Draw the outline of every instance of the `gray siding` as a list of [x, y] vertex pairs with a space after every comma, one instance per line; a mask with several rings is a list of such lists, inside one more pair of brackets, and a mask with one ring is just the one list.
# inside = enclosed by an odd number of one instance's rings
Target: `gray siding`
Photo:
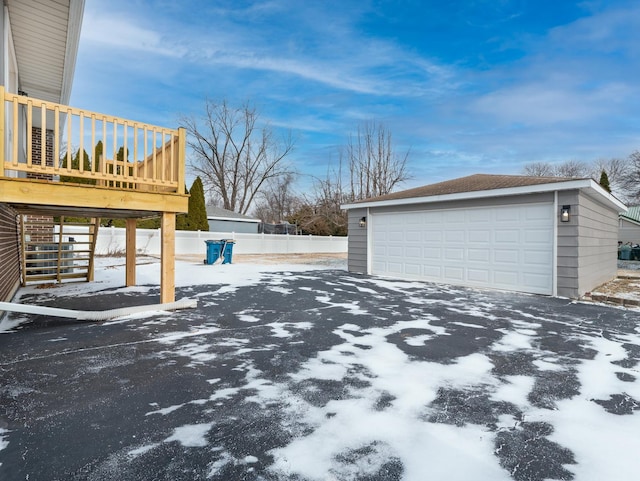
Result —
[[0, 204], [0, 301], [9, 301], [13, 296], [19, 285], [20, 279], [18, 236], [18, 229], [16, 212], [4, 204]]
[[578, 208], [579, 228], [579, 272], [578, 297], [617, 276], [617, 271], [618, 212], [601, 204], [581, 191]]
[[244, 222], [232, 221], [216, 220], [209, 218], [208, 220], [209, 228], [209, 232], [224, 232], [247, 233], [258, 233], [258, 223], [254, 222]]
[[442, 209], [452, 209], [476, 207], [502, 206], [507, 205], [546, 202], [553, 202], [553, 193], [536, 194], [485, 198], [444, 202], [440, 202], [410, 205], [381, 207], [370, 208], [371, 213], [405, 212], [418, 211], [424, 211]]
[[[578, 242], [579, 238], [579, 219], [578, 214], [579, 194], [578, 190], [558, 192], [558, 210], [556, 213], [556, 222], [558, 227], [557, 238], [557, 274], [556, 279], [558, 296], [571, 298], [575, 298], [579, 297], [579, 246]], [[563, 205], [571, 205], [571, 214], [569, 222], [560, 222], [560, 211]]]
[[634, 244], [640, 244], [640, 225], [634, 223], [623, 219], [619, 219], [618, 240], [624, 243], [630, 242]]
[[560, 222], [558, 213], [558, 269], [557, 273], [558, 295], [564, 297], [577, 298], [616, 276], [617, 268], [618, 212], [601, 204], [584, 193], [577, 191], [558, 192], [558, 212], [563, 205], [571, 205], [571, 217], [569, 222]]
[[367, 208], [361, 209], [350, 209], [348, 212], [348, 271], [367, 274], [367, 227], [360, 227], [359, 222], [361, 218], [367, 216]]

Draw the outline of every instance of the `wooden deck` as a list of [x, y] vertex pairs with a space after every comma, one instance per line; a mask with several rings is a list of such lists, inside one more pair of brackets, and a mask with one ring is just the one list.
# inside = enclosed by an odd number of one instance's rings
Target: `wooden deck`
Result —
[[9, 205], [21, 215], [58, 217], [67, 216], [127, 219], [127, 228], [132, 240], [127, 245], [127, 285], [135, 284], [135, 218], [161, 216], [163, 250], [161, 274], [161, 303], [174, 301], [175, 214], [188, 211], [188, 196], [185, 192], [185, 164], [186, 134], [184, 129], [170, 129], [8, 93], [0, 86], [0, 98], [4, 107], [0, 112], [0, 201]]

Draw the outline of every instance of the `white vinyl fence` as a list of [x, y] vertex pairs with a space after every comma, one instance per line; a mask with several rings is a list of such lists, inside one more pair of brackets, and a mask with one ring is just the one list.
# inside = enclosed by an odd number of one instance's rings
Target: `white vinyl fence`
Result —
[[[347, 237], [289, 235], [255, 234], [224, 232], [176, 231], [176, 255], [202, 255], [204, 260], [207, 254], [205, 240], [234, 240], [233, 254], [275, 254], [298, 253], [347, 253]], [[125, 228], [101, 227], [97, 238], [96, 255], [121, 254], [125, 252]], [[161, 237], [159, 229], [136, 229], [136, 247], [139, 253], [153, 255], [160, 255]], [[72, 229], [66, 226], [65, 233], [80, 236], [88, 230], [82, 228]]]

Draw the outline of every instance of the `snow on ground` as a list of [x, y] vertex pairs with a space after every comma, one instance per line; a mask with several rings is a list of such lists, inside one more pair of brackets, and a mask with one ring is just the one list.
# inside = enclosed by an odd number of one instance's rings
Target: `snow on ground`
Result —
[[[587, 481], [636, 479], [640, 468], [640, 316], [613, 308], [571, 303], [559, 299], [471, 290], [359, 276], [329, 269], [333, 266], [235, 264], [213, 266], [178, 261], [176, 269], [177, 286], [199, 300], [199, 309], [86, 328], [116, 335], [128, 329], [135, 349], [146, 349], [142, 357], [85, 358], [82, 383], [91, 379], [122, 381], [122, 369], [155, 360], [136, 388], [144, 403], [129, 405], [126, 423], [135, 435], [130, 439], [118, 434], [125, 444], [106, 454], [107, 461], [82, 461], [94, 466], [96, 477], [116, 472], [121, 479], [133, 478], [145, 461], [156, 470], [169, 461], [184, 472], [193, 468], [193, 479], [238, 479], [319, 481], [376, 480], [568, 480]], [[46, 290], [21, 289], [22, 300], [37, 294], [40, 303], [93, 296], [152, 292], [160, 269], [154, 260], [137, 268], [139, 287], [121, 289], [124, 263], [119, 259], [99, 259], [95, 283], [66, 285]], [[0, 327], [13, 333], [30, 318], [12, 315]], [[0, 430], [0, 449], [8, 450], [16, 429]], [[6, 399], [24, 399], [46, 388], [36, 385]], [[172, 397], [163, 399], [163, 390], [143, 389], [157, 377]], [[49, 338], [51, 349], [68, 341], [55, 330]], [[67, 409], [80, 416], [77, 404]], [[50, 410], [40, 417], [56, 417]], [[111, 405], [102, 399], [101, 410]]]

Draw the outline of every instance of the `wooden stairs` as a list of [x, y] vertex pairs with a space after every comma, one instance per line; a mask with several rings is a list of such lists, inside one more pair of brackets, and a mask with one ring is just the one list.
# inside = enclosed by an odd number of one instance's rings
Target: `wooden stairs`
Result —
[[100, 218], [66, 220], [63, 216], [54, 218], [44, 216], [22, 215], [20, 221], [21, 261], [22, 285], [54, 281], [59, 283], [68, 280], [93, 281], [95, 247], [100, 222]]

